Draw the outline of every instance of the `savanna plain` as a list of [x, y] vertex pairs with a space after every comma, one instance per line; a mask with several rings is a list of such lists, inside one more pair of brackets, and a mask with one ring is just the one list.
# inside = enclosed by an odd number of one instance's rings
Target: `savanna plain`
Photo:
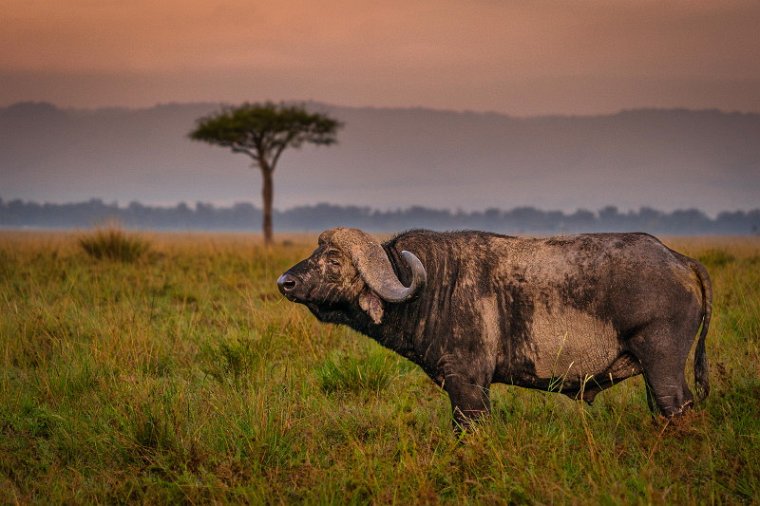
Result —
[[90, 231], [60, 233], [0, 232], [0, 503], [110, 503], [509, 504], [756, 504], [760, 499], [760, 238], [664, 238], [667, 245], [701, 260], [712, 274], [715, 311], [707, 340], [712, 394], [678, 425], [650, 418], [641, 377], [632, 378], [600, 394], [592, 407], [553, 393], [494, 385], [492, 416], [459, 440], [451, 430], [449, 399], [415, 365], [346, 328], [321, 324], [304, 308], [282, 299], [274, 283], [281, 272], [312, 252], [317, 236], [278, 236], [276, 245], [266, 250], [255, 236], [227, 234], [127, 234], [113, 230], [113, 238]]

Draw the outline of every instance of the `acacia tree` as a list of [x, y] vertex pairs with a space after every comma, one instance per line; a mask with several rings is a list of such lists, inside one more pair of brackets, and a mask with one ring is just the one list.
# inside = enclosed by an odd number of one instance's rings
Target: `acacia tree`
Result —
[[266, 244], [271, 244], [272, 232], [273, 173], [284, 150], [289, 147], [298, 148], [307, 143], [318, 145], [330, 145], [337, 142], [337, 131], [343, 124], [325, 114], [308, 112], [303, 106], [267, 103], [247, 103], [234, 107], [225, 107], [218, 111], [197, 120], [195, 129], [189, 133], [189, 137], [193, 140], [229, 148], [234, 152], [246, 154], [253, 160], [252, 166], [260, 168], [263, 180], [262, 190], [263, 204], [263, 236]]

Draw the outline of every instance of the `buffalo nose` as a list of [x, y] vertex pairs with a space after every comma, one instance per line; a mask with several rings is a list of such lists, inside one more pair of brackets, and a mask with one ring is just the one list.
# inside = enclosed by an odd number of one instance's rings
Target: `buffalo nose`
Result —
[[281, 275], [277, 281], [278, 288], [282, 294], [287, 294], [293, 291], [296, 287], [296, 278], [288, 273], [284, 273], [286, 274]]

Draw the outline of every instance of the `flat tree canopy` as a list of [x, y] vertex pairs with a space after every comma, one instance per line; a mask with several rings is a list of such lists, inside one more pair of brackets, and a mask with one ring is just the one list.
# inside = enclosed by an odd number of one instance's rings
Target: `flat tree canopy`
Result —
[[265, 242], [270, 243], [272, 239], [272, 225], [271, 221], [273, 192], [272, 175], [282, 153], [288, 147], [298, 148], [305, 143], [320, 145], [329, 145], [337, 142], [337, 131], [343, 124], [325, 114], [308, 112], [304, 106], [267, 103], [247, 103], [234, 107], [225, 107], [221, 110], [199, 119], [194, 130], [190, 132], [189, 137], [194, 140], [229, 148], [234, 152], [247, 154], [261, 171], [263, 179], [263, 210], [264, 220], [263, 227]]

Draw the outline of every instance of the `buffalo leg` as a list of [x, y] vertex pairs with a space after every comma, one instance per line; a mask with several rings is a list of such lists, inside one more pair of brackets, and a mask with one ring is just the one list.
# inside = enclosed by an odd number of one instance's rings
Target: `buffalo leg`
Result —
[[682, 414], [692, 406], [693, 402], [693, 397], [684, 379], [683, 374], [658, 374], [656, 367], [652, 367], [656, 370], [650, 373], [651, 390], [654, 401], [661, 414], [668, 418], [673, 416]]
[[651, 329], [646, 334], [637, 336], [631, 340], [630, 348], [641, 364], [647, 388], [648, 403], [651, 409], [654, 403], [662, 415], [668, 418], [681, 414], [690, 408], [693, 403], [693, 396], [686, 383], [684, 371], [689, 350], [688, 346], [681, 345], [686, 339], [673, 339], [679, 334], [671, 329], [660, 329], [657, 333]]
[[452, 374], [447, 376], [443, 386], [450, 398], [452, 410], [454, 431], [460, 433], [470, 428], [474, 422], [481, 417], [488, 414], [490, 409], [489, 387], [478, 384], [458, 375]]

